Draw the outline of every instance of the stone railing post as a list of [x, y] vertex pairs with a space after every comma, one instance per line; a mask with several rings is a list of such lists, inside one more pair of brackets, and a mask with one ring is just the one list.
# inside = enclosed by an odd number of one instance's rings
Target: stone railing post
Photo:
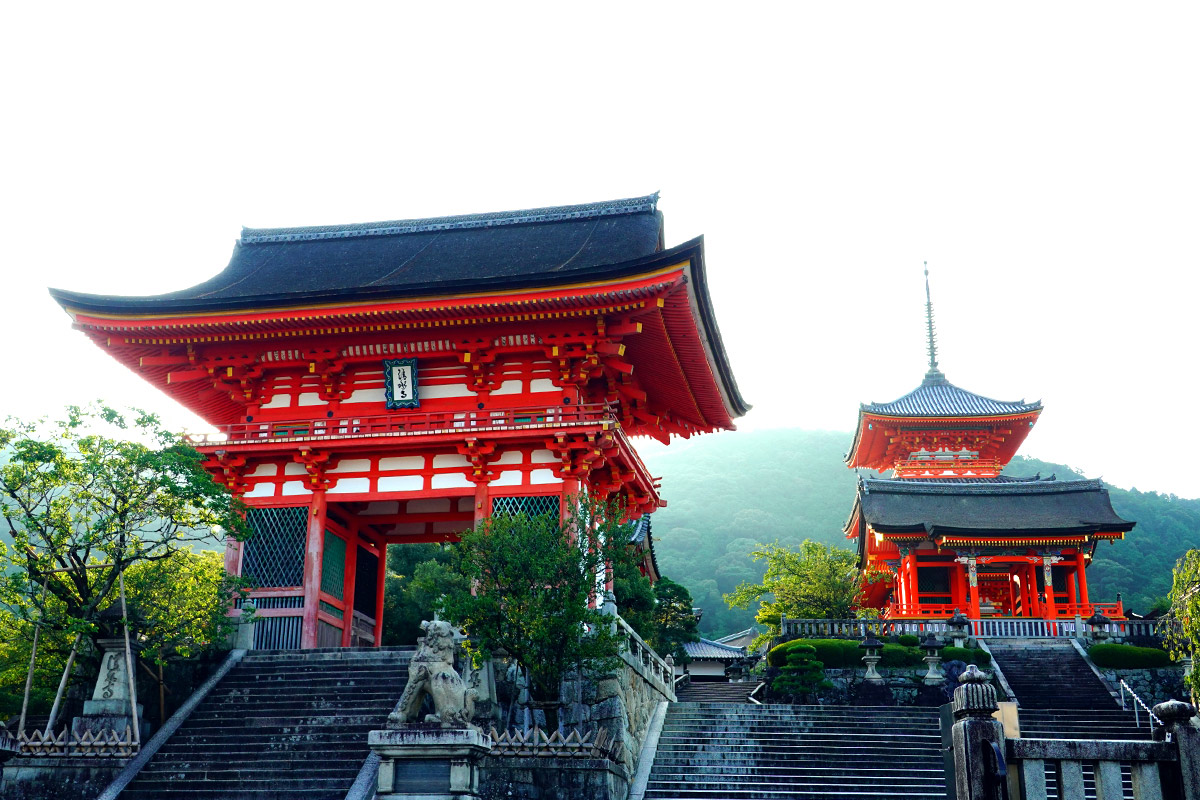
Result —
[[255, 613], [256, 607], [254, 600], [247, 598], [243, 602], [239, 618], [236, 623], [233, 649], [250, 651], [254, 649], [254, 644], [256, 621]]
[[883, 645], [872, 633], [868, 633], [858, 647], [865, 652], [861, 659], [866, 665], [866, 673], [864, 677], [865, 682], [881, 686], [884, 682], [883, 677], [878, 673], [876, 667], [882, 657], [881, 650]]
[[[1200, 726], [1196, 719], [1197, 709], [1193, 706], [1180, 700], [1172, 700], [1153, 706], [1153, 713], [1163, 721], [1165, 732], [1170, 734], [1178, 752], [1180, 785], [1178, 789], [1178, 796], [1185, 800], [1200, 800]], [[1162, 733], [1156, 731], [1155, 735], [1157, 739]]]
[[995, 689], [989, 684], [989, 677], [971, 664], [960, 676], [960, 686], [954, 690], [952, 709], [955, 720], [952, 732], [957, 800], [998, 800], [1006, 797], [1006, 770], [1003, 756], [1005, 744], [1002, 724], [991, 716], [998, 710]]

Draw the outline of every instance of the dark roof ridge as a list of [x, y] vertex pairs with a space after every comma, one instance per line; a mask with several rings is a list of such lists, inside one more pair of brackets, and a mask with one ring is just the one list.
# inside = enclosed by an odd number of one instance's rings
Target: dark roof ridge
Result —
[[934, 483], [919, 480], [877, 479], [863, 479], [863, 489], [868, 493], [920, 494], [1005, 494], [1009, 495], [1106, 491], [1101, 479], [1085, 479], [1069, 481], [1045, 480], [1020, 481], [997, 483]]
[[411, 233], [493, 227], [592, 218], [639, 213], [656, 212], [659, 192], [646, 196], [574, 205], [548, 207], [532, 209], [365, 223], [275, 228], [243, 228], [239, 242], [247, 244], [394, 235]]

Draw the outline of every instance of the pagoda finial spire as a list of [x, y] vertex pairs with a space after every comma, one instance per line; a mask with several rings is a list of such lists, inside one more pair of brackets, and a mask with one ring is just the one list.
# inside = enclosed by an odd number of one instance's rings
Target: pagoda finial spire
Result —
[[925, 284], [927, 300], [926, 306], [927, 340], [927, 345], [929, 360], [929, 369], [926, 375], [926, 381], [939, 380], [945, 380], [944, 374], [938, 369], [936, 336], [929, 282], [928, 262], [924, 261], [924, 268]]

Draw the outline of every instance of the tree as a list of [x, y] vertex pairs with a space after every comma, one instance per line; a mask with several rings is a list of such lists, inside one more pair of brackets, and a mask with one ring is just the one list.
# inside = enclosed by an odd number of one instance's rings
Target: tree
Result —
[[649, 642], [661, 656], [673, 655], [678, 664], [689, 660], [683, 648], [683, 643], [699, 641], [698, 621], [693, 611], [693, 601], [690, 593], [686, 587], [664, 577], [654, 585], [655, 606], [653, 612], [653, 632]]
[[766, 560], [767, 566], [762, 582], [757, 584], [743, 583], [723, 598], [731, 608], [746, 608], [756, 601], [760, 603], [755, 619], [768, 627], [768, 632], [756, 638], [752, 648], [779, 635], [781, 617], [846, 619], [853, 615], [858, 593], [856, 554], [848, 550], [805, 540], [796, 550], [777, 543], [762, 545], [751, 554], [755, 560]]
[[598, 580], [607, 564], [619, 565], [637, 557], [628, 545], [631, 525], [621, 523], [617, 508], [580, 500], [578, 511], [562, 524], [556, 516], [497, 515], [485, 520], [477, 529], [464, 533], [455, 549], [455, 567], [468, 581], [450, 588], [442, 600], [442, 613], [465, 629], [470, 637], [470, 648], [485, 658], [502, 649], [515, 658], [528, 672], [532, 698], [543, 703], [557, 702], [562, 679], [573, 669], [600, 670], [615, 667], [619, 641], [610, 618], [589, 602], [597, 598]]
[[[1173, 583], [1170, 595], [1170, 611], [1163, 621], [1169, 650], [1174, 658], [1195, 657], [1200, 651], [1200, 549], [1187, 551], [1176, 563], [1173, 575]], [[1187, 679], [1188, 686], [1194, 696], [1200, 692], [1200, 672], [1193, 670]]]
[[452, 551], [437, 544], [397, 544], [387, 547], [388, 569], [385, 586], [383, 640], [384, 645], [413, 645], [422, 634], [419, 623], [430, 618], [438, 607], [441, 598], [453, 586], [468, 587], [466, 580], [451, 567]]
[[56, 634], [96, 635], [99, 613], [115, 602], [120, 575], [146, 607], [145, 618], [157, 620], [160, 643], [189, 648], [213, 636], [213, 620], [228, 607], [229, 594], [207, 593], [204, 608], [181, 618], [185, 595], [202, 583], [198, 573], [181, 582], [168, 568], [189, 565], [193, 545], [220, 543], [227, 534], [243, 539], [248, 533], [240, 503], [205, 473], [200, 453], [163, 428], [156, 416], [142, 412], [124, 414], [103, 406], [69, 407], [66, 419], [54, 423], [7, 420], [0, 433], [0, 509], [5, 527], [0, 545], [0, 605], [20, 621], [19, 631], [30, 631], [35, 620], [52, 640]]

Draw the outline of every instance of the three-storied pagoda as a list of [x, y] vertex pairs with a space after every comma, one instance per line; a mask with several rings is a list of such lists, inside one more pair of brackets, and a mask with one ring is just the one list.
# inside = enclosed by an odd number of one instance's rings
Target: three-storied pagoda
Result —
[[1093, 604], [1089, 597], [1085, 571], [1098, 543], [1118, 539], [1135, 526], [1114, 513], [1106, 488], [1097, 480], [1022, 479], [1001, 475], [1041, 413], [1041, 403], [996, 401], [952, 385], [938, 367], [932, 308], [926, 274], [929, 369], [919, 387], [893, 402], [861, 405], [855, 438], [846, 459], [848, 467], [892, 472], [890, 479], [860, 478], [854, 506], [845, 528], [846, 537], [857, 540], [865, 604], [894, 619], [948, 616], [959, 607], [972, 619], [990, 616], [1052, 619], [1089, 617], [1099, 609], [1111, 618], [1124, 618], [1120, 604]]
[[252, 539], [227, 542], [226, 569], [251, 580], [260, 619], [257, 647], [313, 647], [379, 643], [387, 544], [448, 541], [490, 513], [563, 511], [564, 499], [585, 489], [601, 498], [616, 498], [638, 524], [632, 543], [645, 551], [645, 570], [655, 572], [648, 514], [665, 503], [629, 439], [645, 435], [661, 440], [724, 429], [747, 410], [730, 371], [707, 291], [702, 238], [666, 249], [657, 195], [611, 202], [513, 212], [336, 226], [244, 230], [225, 271], [191, 289], [150, 297], [115, 297], [51, 290], [78, 328], [121, 363], [204, 418], [221, 432], [193, 438], [213, 476], [248, 503]]

